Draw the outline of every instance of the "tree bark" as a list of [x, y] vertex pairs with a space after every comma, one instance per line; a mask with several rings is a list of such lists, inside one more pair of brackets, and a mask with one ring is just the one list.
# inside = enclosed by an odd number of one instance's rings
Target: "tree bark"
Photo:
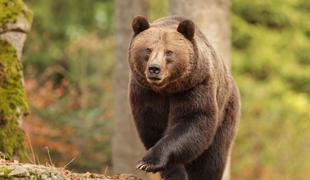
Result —
[[[198, 0], [194, 1], [182, 0], [170, 0], [170, 7], [169, 9], [170, 15], [177, 15], [184, 16], [194, 21], [197, 25], [207, 37], [215, 49], [228, 65], [230, 66], [230, 51], [231, 45], [230, 38], [231, 34], [230, 21], [230, 10], [231, 4], [230, 0]], [[224, 175], [222, 179], [225, 180], [230, 180], [230, 156], [229, 156], [226, 167]]]
[[22, 159], [25, 158], [23, 142], [24, 138], [23, 132], [19, 127], [24, 116], [28, 111], [28, 107], [25, 94], [21, 61], [23, 45], [26, 39], [26, 34], [30, 29], [32, 18], [32, 13], [25, 5], [22, 0], [2, 0], [0, 3], [0, 150], [8, 156], [17, 156]]
[[129, 109], [128, 92], [129, 69], [127, 59], [127, 53], [130, 40], [132, 35], [131, 22], [134, 16], [139, 15], [147, 16], [148, 4], [148, 0], [115, 0], [115, 21], [116, 59], [114, 67], [113, 83], [114, 113], [114, 131], [112, 141], [112, 151], [113, 173], [131, 173], [136, 174], [146, 180], [147, 176], [136, 170], [135, 167], [137, 163], [143, 156], [145, 152], [141, 142], [138, 137]]

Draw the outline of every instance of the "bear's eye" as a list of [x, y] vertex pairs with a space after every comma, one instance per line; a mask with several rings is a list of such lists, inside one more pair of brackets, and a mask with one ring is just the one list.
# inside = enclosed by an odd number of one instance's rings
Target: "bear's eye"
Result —
[[150, 55], [152, 53], [152, 49], [151, 48], [147, 48], [144, 50], [147, 55]]
[[173, 55], [173, 51], [169, 50], [166, 50], [165, 53], [166, 56], [170, 56]]
[[174, 62], [174, 60], [169, 58], [167, 59], [166, 60], [167, 64], [170, 64]]

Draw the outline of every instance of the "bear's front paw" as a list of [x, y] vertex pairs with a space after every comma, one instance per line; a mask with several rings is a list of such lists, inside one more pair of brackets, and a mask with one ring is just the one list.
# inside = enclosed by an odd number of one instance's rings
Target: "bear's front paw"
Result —
[[166, 167], [167, 163], [167, 161], [164, 157], [156, 156], [155, 156], [151, 153], [144, 157], [142, 161], [140, 161], [136, 167], [138, 169], [148, 172], [152, 172], [154, 173], [162, 170]]

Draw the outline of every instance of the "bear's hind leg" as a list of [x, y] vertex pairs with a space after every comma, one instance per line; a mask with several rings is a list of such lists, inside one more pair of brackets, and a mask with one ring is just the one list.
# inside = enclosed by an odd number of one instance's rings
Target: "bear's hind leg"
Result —
[[223, 154], [218, 153], [218, 150], [214, 150], [217, 148], [214, 148], [210, 147], [207, 151], [202, 154], [199, 158], [192, 162], [187, 165], [186, 168], [189, 178], [189, 180], [205, 180], [203, 179], [210, 180], [221, 180], [225, 167], [225, 162], [226, 162], [225, 158]]
[[174, 165], [176, 166], [169, 167], [164, 170], [161, 172], [161, 176], [163, 180], [188, 180], [188, 176], [186, 171], [184, 165]]
[[188, 174], [189, 180], [221, 180], [225, 167], [230, 148], [235, 134], [236, 126], [239, 116], [239, 111], [240, 107], [239, 103], [239, 99], [234, 96], [230, 98], [226, 107], [225, 116], [223, 121], [221, 125], [218, 129], [215, 136], [213, 141], [209, 148], [200, 156], [192, 162], [186, 165], [186, 169]]

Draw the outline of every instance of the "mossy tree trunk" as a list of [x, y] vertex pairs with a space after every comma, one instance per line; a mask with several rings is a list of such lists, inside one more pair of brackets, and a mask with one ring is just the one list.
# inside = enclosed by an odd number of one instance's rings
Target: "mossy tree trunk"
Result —
[[24, 133], [20, 128], [20, 124], [25, 114], [28, 114], [28, 108], [24, 88], [21, 60], [22, 49], [26, 38], [26, 34], [30, 27], [32, 19], [32, 14], [25, 5], [22, 0], [0, 0], [0, 149], [5, 155], [10, 157], [15, 156], [19, 157], [21, 159], [25, 158], [23, 143], [24, 141]]

